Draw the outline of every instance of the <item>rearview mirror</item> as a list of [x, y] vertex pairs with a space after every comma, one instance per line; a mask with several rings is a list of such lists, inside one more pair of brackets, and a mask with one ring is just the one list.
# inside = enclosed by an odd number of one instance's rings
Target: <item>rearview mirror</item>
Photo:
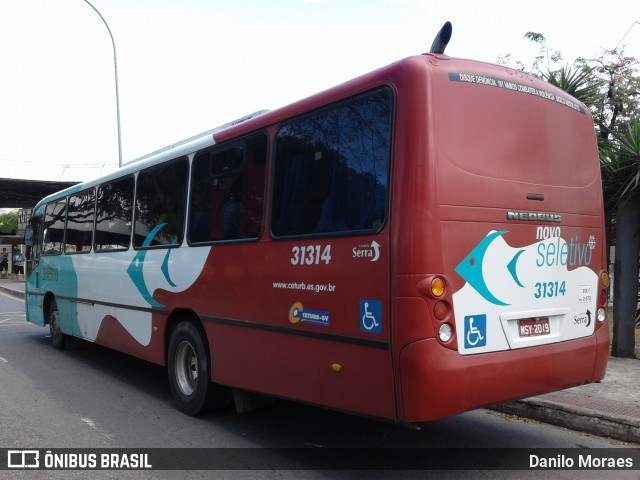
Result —
[[25, 232], [24, 243], [27, 247], [32, 245], [33, 227], [30, 225], [26, 227]]

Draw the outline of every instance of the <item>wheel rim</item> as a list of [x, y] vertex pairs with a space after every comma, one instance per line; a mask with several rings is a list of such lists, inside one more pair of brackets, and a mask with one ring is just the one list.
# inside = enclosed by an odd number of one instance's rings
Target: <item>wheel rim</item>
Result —
[[184, 395], [189, 396], [193, 394], [197, 386], [198, 374], [198, 370], [197, 357], [195, 351], [190, 343], [186, 341], [182, 341], [178, 346], [176, 353], [175, 374], [179, 388]]

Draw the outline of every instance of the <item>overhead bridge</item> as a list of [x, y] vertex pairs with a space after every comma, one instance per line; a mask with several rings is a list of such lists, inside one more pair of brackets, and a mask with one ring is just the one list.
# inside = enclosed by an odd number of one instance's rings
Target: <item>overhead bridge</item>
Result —
[[[0, 178], [0, 208], [20, 209], [29, 210], [33, 208], [41, 199], [51, 194], [77, 184], [81, 182], [57, 181], [46, 181], [22, 179], [14, 179]], [[24, 232], [19, 224], [19, 230], [16, 235], [0, 235], [0, 245], [15, 245], [24, 243]]]
[[48, 181], [21, 179], [14, 179], [0, 178], [0, 208], [30, 209], [34, 207], [39, 200], [51, 194], [74, 185], [81, 182], [57, 181]]

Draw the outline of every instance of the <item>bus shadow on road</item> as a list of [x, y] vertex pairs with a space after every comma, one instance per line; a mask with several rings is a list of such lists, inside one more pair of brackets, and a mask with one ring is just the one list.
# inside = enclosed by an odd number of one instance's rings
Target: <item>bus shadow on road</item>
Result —
[[82, 371], [88, 371], [96, 375], [103, 375], [138, 390], [143, 393], [170, 403], [171, 397], [167, 381], [166, 368], [96, 344], [76, 337], [67, 337], [64, 350], [56, 350], [51, 345], [51, 339], [48, 332], [44, 335], [36, 335], [32, 337], [33, 341], [43, 348], [47, 357], [56, 356], [58, 363], [64, 362], [70, 368], [76, 364], [80, 365]]

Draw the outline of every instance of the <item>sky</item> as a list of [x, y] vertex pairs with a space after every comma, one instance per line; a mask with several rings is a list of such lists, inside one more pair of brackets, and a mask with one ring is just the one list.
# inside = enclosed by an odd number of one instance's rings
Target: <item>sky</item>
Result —
[[585, 9], [572, 2], [537, 0], [533, 2], [458, 0], [448, 2], [427, 0], [89, 0], [106, 21], [110, 30], [86, 0], [0, 0], [0, 178], [77, 181], [88, 180], [116, 170], [119, 164], [117, 105], [120, 111], [122, 164], [151, 152], [262, 109], [275, 109], [400, 59], [428, 51], [435, 36], [446, 20], [453, 23], [453, 35], [446, 51], [447, 55], [493, 62], [508, 54], [530, 66], [540, 47], [524, 37], [528, 30], [544, 34], [550, 49], [560, 51], [567, 65], [578, 57], [595, 58], [605, 50], [626, 44], [626, 54], [640, 58], [640, 10], [627, 0], [610, 0]]

